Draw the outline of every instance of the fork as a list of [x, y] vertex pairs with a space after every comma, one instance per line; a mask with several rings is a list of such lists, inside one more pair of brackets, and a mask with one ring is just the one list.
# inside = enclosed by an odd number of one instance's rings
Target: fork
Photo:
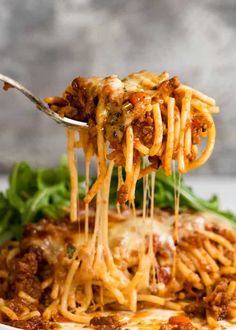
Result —
[[71, 119], [67, 117], [62, 117], [60, 116], [49, 108], [44, 102], [37, 97], [32, 94], [34, 93], [31, 92], [26, 88], [18, 82], [11, 78], [0, 73], [0, 81], [2, 81], [10, 85], [9, 87], [13, 87], [15, 88], [23, 94], [32, 102], [36, 105], [36, 108], [44, 113], [59, 124], [61, 124], [67, 127], [73, 127], [81, 129], [87, 129], [89, 125], [85, 122], [83, 122]]

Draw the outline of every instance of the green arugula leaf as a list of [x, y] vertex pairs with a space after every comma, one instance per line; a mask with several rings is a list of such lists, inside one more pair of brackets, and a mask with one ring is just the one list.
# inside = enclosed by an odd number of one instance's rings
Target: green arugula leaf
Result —
[[[203, 199], [197, 196], [193, 191], [191, 187], [185, 185], [181, 177], [180, 194], [180, 209], [188, 208], [197, 211], [202, 211], [209, 212], [216, 215], [224, 220], [229, 221], [236, 226], [236, 216], [232, 212], [228, 211], [223, 211], [220, 209], [220, 205], [218, 197], [214, 195], [208, 200]], [[164, 173], [160, 168], [156, 175], [155, 204], [162, 208], [163, 207], [167, 207], [174, 208], [174, 193], [173, 195], [174, 187], [174, 180], [173, 176], [166, 177]], [[178, 182], [180, 174], [176, 173], [176, 182]], [[162, 192], [160, 195], [160, 190]]]
[[[220, 209], [220, 205], [218, 197], [214, 195], [208, 200], [203, 199], [196, 195], [193, 191], [191, 187], [187, 186], [184, 182], [182, 177], [180, 177], [178, 173], [175, 173], [175, 181], [174, 179], [174, 175], [170, 176], [166, 176], [163, 170], [159, 169], [156, 174], [155, 185], [155, 191], [154, 202], [155, 206], [162, 209], [167, 208], [174, 209], [175, 205], [175, 201], [174, 192], [175, 182], [178, 182], [180, 179], [180, 210], [191, 209], [197, 211], [202, 211], [209, 212], [219, 217], [223, 220], [229, 221], [236, 226], [236, 216], [232, 212], [228, 211], [223, 211]], [[113, 174], [110, 195], [110, 203], [113, 207], [116, 203], [116, 196], [117, 192], [116, 189], [118, 180], [117, 175], [116, 169]], [[143, 195], [143, 184], [141, 179], [137, 184], [135, 196], [135, 204], [137, 208], [142, 207]]]
[[[40, 168], [36, 169], [31, 168], [26, 162], [17, 163], [13, 168], [10, 176], [9, 187], [5, 193], [0, 193], [0, 244], [10, 239], [20, 239], [25, 224], [36, 222], [45, 217], [57, 221], [67, 215], [69, 211], [70, 201], [70, 179], [67, 160], [64, 156], [57, 167], [49, 169]], [[205, 200], [197, 196], [190, 187], [186, 186], [181, 178], [180, 201], [180, 208], [183, 210], [187, 208], [197, 211], [207, 211], [215, 215], [236, 225], [236, 216], [229, 211], [223, 211], [220, 209], [218, 197], [214, 195], [209, 200]], [[173, 176], [167, 177], [162, 170], [158, 170], [156, 174], [155, 189], [155, 206], [161, 208], [169, 208], [174, 209], [174, 181]], [[110, 191], [110, 207], [115, 207], [117, 199], [117, 181], [118, 183], [117, 169], [115, 169], [112, 177]], [[142, 207], [143, 197], [143, 181], [138, 180], [136, 190], [136, 208]], [[85, 195], [85, 180], [84, 176], [79, 176], [79, 198], [82, 199]], [[180, 179], [178, 173], [176, 173], [176, 183]], [[95, 178], [93, 178], [90, 183], [91, 184]]]
[[[22, 233], [22, 229], [24, 224], [35, 222], [44, 217], [49, 218], [53, 220], [57, 220], [66, 215], [70, 204], [70, 187], [69, 172], [66, 160], [63, 157], [58, 167], [51, 169], [32, 169], [27, 163], [23, 162], [17, 163], [12, 170], [9, 182], [9, 187], [5, 193], [0, 193], [0, 241], [2, 244], [5, 240], [14, 238], [19, 239]], [[84, 194], [84, 188], [82, 190]]]

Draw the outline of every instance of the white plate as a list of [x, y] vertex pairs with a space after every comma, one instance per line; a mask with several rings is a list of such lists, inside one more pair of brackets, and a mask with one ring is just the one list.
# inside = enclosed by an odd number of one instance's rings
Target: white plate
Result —
[[[166, 321], [172, 316], [179, 314], [175, 311], [155, 309], [151, 310], [147, 310], [141, 311], [138, 318], [133, 313], [125, 312], [119, 312], [119, 318], [121, 317], [125, 324], [123, 329], [138, 330], [148, 330], [149, 325], [151, 330], [158, 329], [158, 324], [160, 327], [161, 322]], [[73, 323], [61, 323], [61, 330], [90, 330], [91, 328], [81, 325]], [[223, 321], [219, 321], [219, 326], [216, 330], [220, 330], [224, 329], [231, 330], [236, 330], [236, 319], [234, 324]], [[18, 330], [18, 329], [4, 325], [0, 324], [0, 330]], [[197, 323], [193, 323], [197, 326], [202, 330], [208, 330], [208, 327], [204, 325]], [[112, 314], [114, 315], [114, 311]]]

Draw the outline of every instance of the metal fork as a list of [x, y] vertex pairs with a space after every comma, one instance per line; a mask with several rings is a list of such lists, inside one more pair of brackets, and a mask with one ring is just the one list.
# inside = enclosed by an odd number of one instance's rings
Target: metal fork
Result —
[[37, 109], [41, 111], [47, 115], [52, 119], [58, 123], [68, 127], [73, 127], [81, 129], [87, 129], [89, 125], [85, 122], [83, 122], [71, 119], [66, 117], [62, 117], [60, 116], [49, 108], [44, 102], [32, 94], [29, 90], [19, 83], [13, 79], [9, 77], [2, 74], [0, 74], [0, 81], [2, 81], [10, 85], [10, 87], [14, 87], [15, 88], [25, 95], [29, 100], [35, 104]]

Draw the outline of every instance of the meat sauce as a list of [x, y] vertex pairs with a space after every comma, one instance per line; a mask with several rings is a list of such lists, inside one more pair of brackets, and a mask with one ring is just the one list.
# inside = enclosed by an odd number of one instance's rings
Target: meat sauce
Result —
[[121, 325], [121, 323], [113, 316], [106, 316], [102, 317], [95, 317], [91, 319], [90, 324], [91, 327], [96, 330], [122, 330]]
[[163, 323], [160, 328], [160, 330], [197, 330], [197, 328], [193, 325], [191, 321], [188, 317], [181, 315], [177, 316], [174, 316], [170, 317], [167, 323]]

